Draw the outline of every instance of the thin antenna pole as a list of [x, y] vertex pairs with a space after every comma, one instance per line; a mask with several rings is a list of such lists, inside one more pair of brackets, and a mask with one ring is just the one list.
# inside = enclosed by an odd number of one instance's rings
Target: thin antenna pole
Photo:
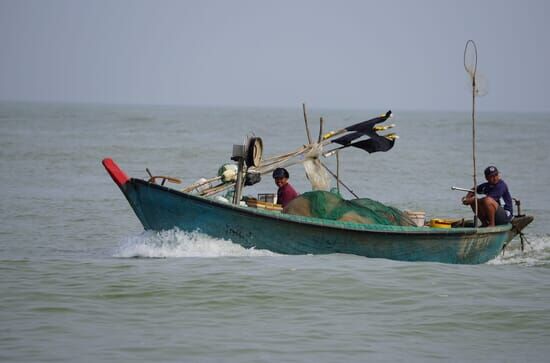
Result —
[[473, 181], [474, 185], [473, 187], [474, 191], [475, 215], [474, 223], [474, 227], [477, 227], [478, 206], [477, 189], [476, 156], [476, 138], [475, 115], [475, 109], [476, 105], [475, 100], [476, 85], [475, 78], [475, 72], [474, 75], [472, 85], [473, 90], [472, 103], [472, 147], [473, 169]]
[[[477, 227], [478, 223], [477, 217], [478, 215], [477, 183], [476, 164], [476, 138], [475, 115], [475, 109], [476, 105], [475, 101], [477, 92], [476, 87], [477, 58], [477, 46], [473, 40], [468, 40], [465, 47], [464, 54], [464, 64], [465, 68], [470, 75], [472, 79], [472, 148], [473, 170], [473, 188], [475, 209], [474, 222], [474, 227]], [[466, 63], [466, 55], [468, 46], [471, 42], [474, 50], [474, 59], [473, 70], [469, 69]]]

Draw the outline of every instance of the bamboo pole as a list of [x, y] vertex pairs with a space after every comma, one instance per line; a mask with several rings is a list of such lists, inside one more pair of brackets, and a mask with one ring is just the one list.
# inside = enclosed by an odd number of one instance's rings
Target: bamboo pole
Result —
[[306, 109], [305, 103], [302, 104], [303, 108], [303, 112], [305, 125], [307, 137], [308, 139], [308, 143], [310, 144], [312, 143], [311, 136], [309, 129], [308, 122], [307, 118]]
[[235, 205], [239, 205], [240, 203], [241, 197], [244, 181], [243, 175], [246, 171], [245, 172], [244, 162], [244, 158], [240, 156], [238, 163], [237, 179], [235, 183], [234, 193], [233, 198], [233, 204]]
[[321, 143], [323, 136], [323, 125], [324, 121], [322, 116], [320, 119], [320, 125], [319, 130], [318, 141], [316, 142]]
[[224, 184], [221, 184], [209, 189], [202, 192], [201, 195], [206, 197], [209, 196], [219, 193], [228, 189], [232, 187], [234, 187], [235, 183], [228, 183]]
[[209, 179], [205, 179], [205, 180], [200, 182], [196, 182], [182, 189], [182, 192], [189, 192], [197, 188], [206, 184], [211, 183], [215, 181], [221, 180], [222, 177], [221, 176], [217, 176]]
[[337, 190], [340, 195], [340, 177], [339, 179], [340, 169], [339, 153], [337, 150], [336, 155], [336, 172]]

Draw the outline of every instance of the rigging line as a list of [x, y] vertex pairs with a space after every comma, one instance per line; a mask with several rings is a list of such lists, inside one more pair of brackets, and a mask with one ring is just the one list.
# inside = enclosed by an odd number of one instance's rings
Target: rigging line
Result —
[[359, 196], [354, 193], [349, 187], [338, 178], [338, 176], [333, 173], [325, 164], [321, 162], [321, 164], [335, 179], [351, 193], [357, 199], [359, 199]]

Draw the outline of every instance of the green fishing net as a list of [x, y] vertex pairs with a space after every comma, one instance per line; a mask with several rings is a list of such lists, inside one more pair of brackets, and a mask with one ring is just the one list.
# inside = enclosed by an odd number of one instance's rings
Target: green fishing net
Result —
[[312, 191], [303, 194], [294, 199], [285, 209], [285, 213], [296, 215], [306, 216], [332, 220], [369, 224], [395, 225], [402, 226], [415, 226], [415, 223], [409, 218], [407, 214], [393, 207], [385, 205], [377, 201], [368, 198], [364, 198], [351, 200], [346, 200], [337, 194], [324, 191]]

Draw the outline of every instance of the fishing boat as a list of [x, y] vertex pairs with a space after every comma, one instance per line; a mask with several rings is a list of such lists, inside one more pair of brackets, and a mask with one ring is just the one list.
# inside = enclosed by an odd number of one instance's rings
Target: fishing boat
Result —
[[[309, 143], [288, 153], [264, 159], [262, 155], [263, 143], [260, 137], [251, 137], [242, 145], [233, 145], [233, 168], [220, 168], [217, 177], [200, 180], [182, 189], [167, 186], [165, 182], [180, 183], [179, 179], [166, 176], [153, 176], [148, 169], [149, 180], [129, 177], [112, 159], [107, 158], [102, 161], [104, 167], [126, 198], [145, 230], [162, 231], [176, 228], [185, 231], [198, 231], [217, 238], [227, 239], [246, 248], [264, 249], [281, 254], [351, 254], [368, 257], [407, 261], [428, 261], [444, 263], [471, 264], [484, 263], [496, 257], [533, 220], [532, 216], [522, 215], [520, 210], [509, 224], [492, 227], [478, 227], [474, 220], [436, 220], [418, 225], [414, 223], [371, 222], [365, 223], [352, 218], [324, 218], [307, 214], [290, 213], [272, 201], [250, 200], [243, 201], [242, 190], [278, 167], [302, 163], [315, 194], [330, 195], [325, 179], [327, 170], [341, 183], [336, 175], [326, 168], [320, 159], [336, 154], [341, 150], [350, 147], [362, 149], [370, 153], [390, 150], [398, 137], [394, 133], [383, 135], [378, 134], [396, 125], [380, 125], [392, 116], [391, 110], [378, 117], [338, 130], [322, 134], [322, 121], [318, 141], [311, 141], [304, 106], [304, 115]], [[229, 196], [221, 198], [220, 193], [229, 190], [233, 193]], [[323, 149], [330, 145], [339, 145], [328, 152]], [[357, 202], [351, 207], [360, 212]]]

